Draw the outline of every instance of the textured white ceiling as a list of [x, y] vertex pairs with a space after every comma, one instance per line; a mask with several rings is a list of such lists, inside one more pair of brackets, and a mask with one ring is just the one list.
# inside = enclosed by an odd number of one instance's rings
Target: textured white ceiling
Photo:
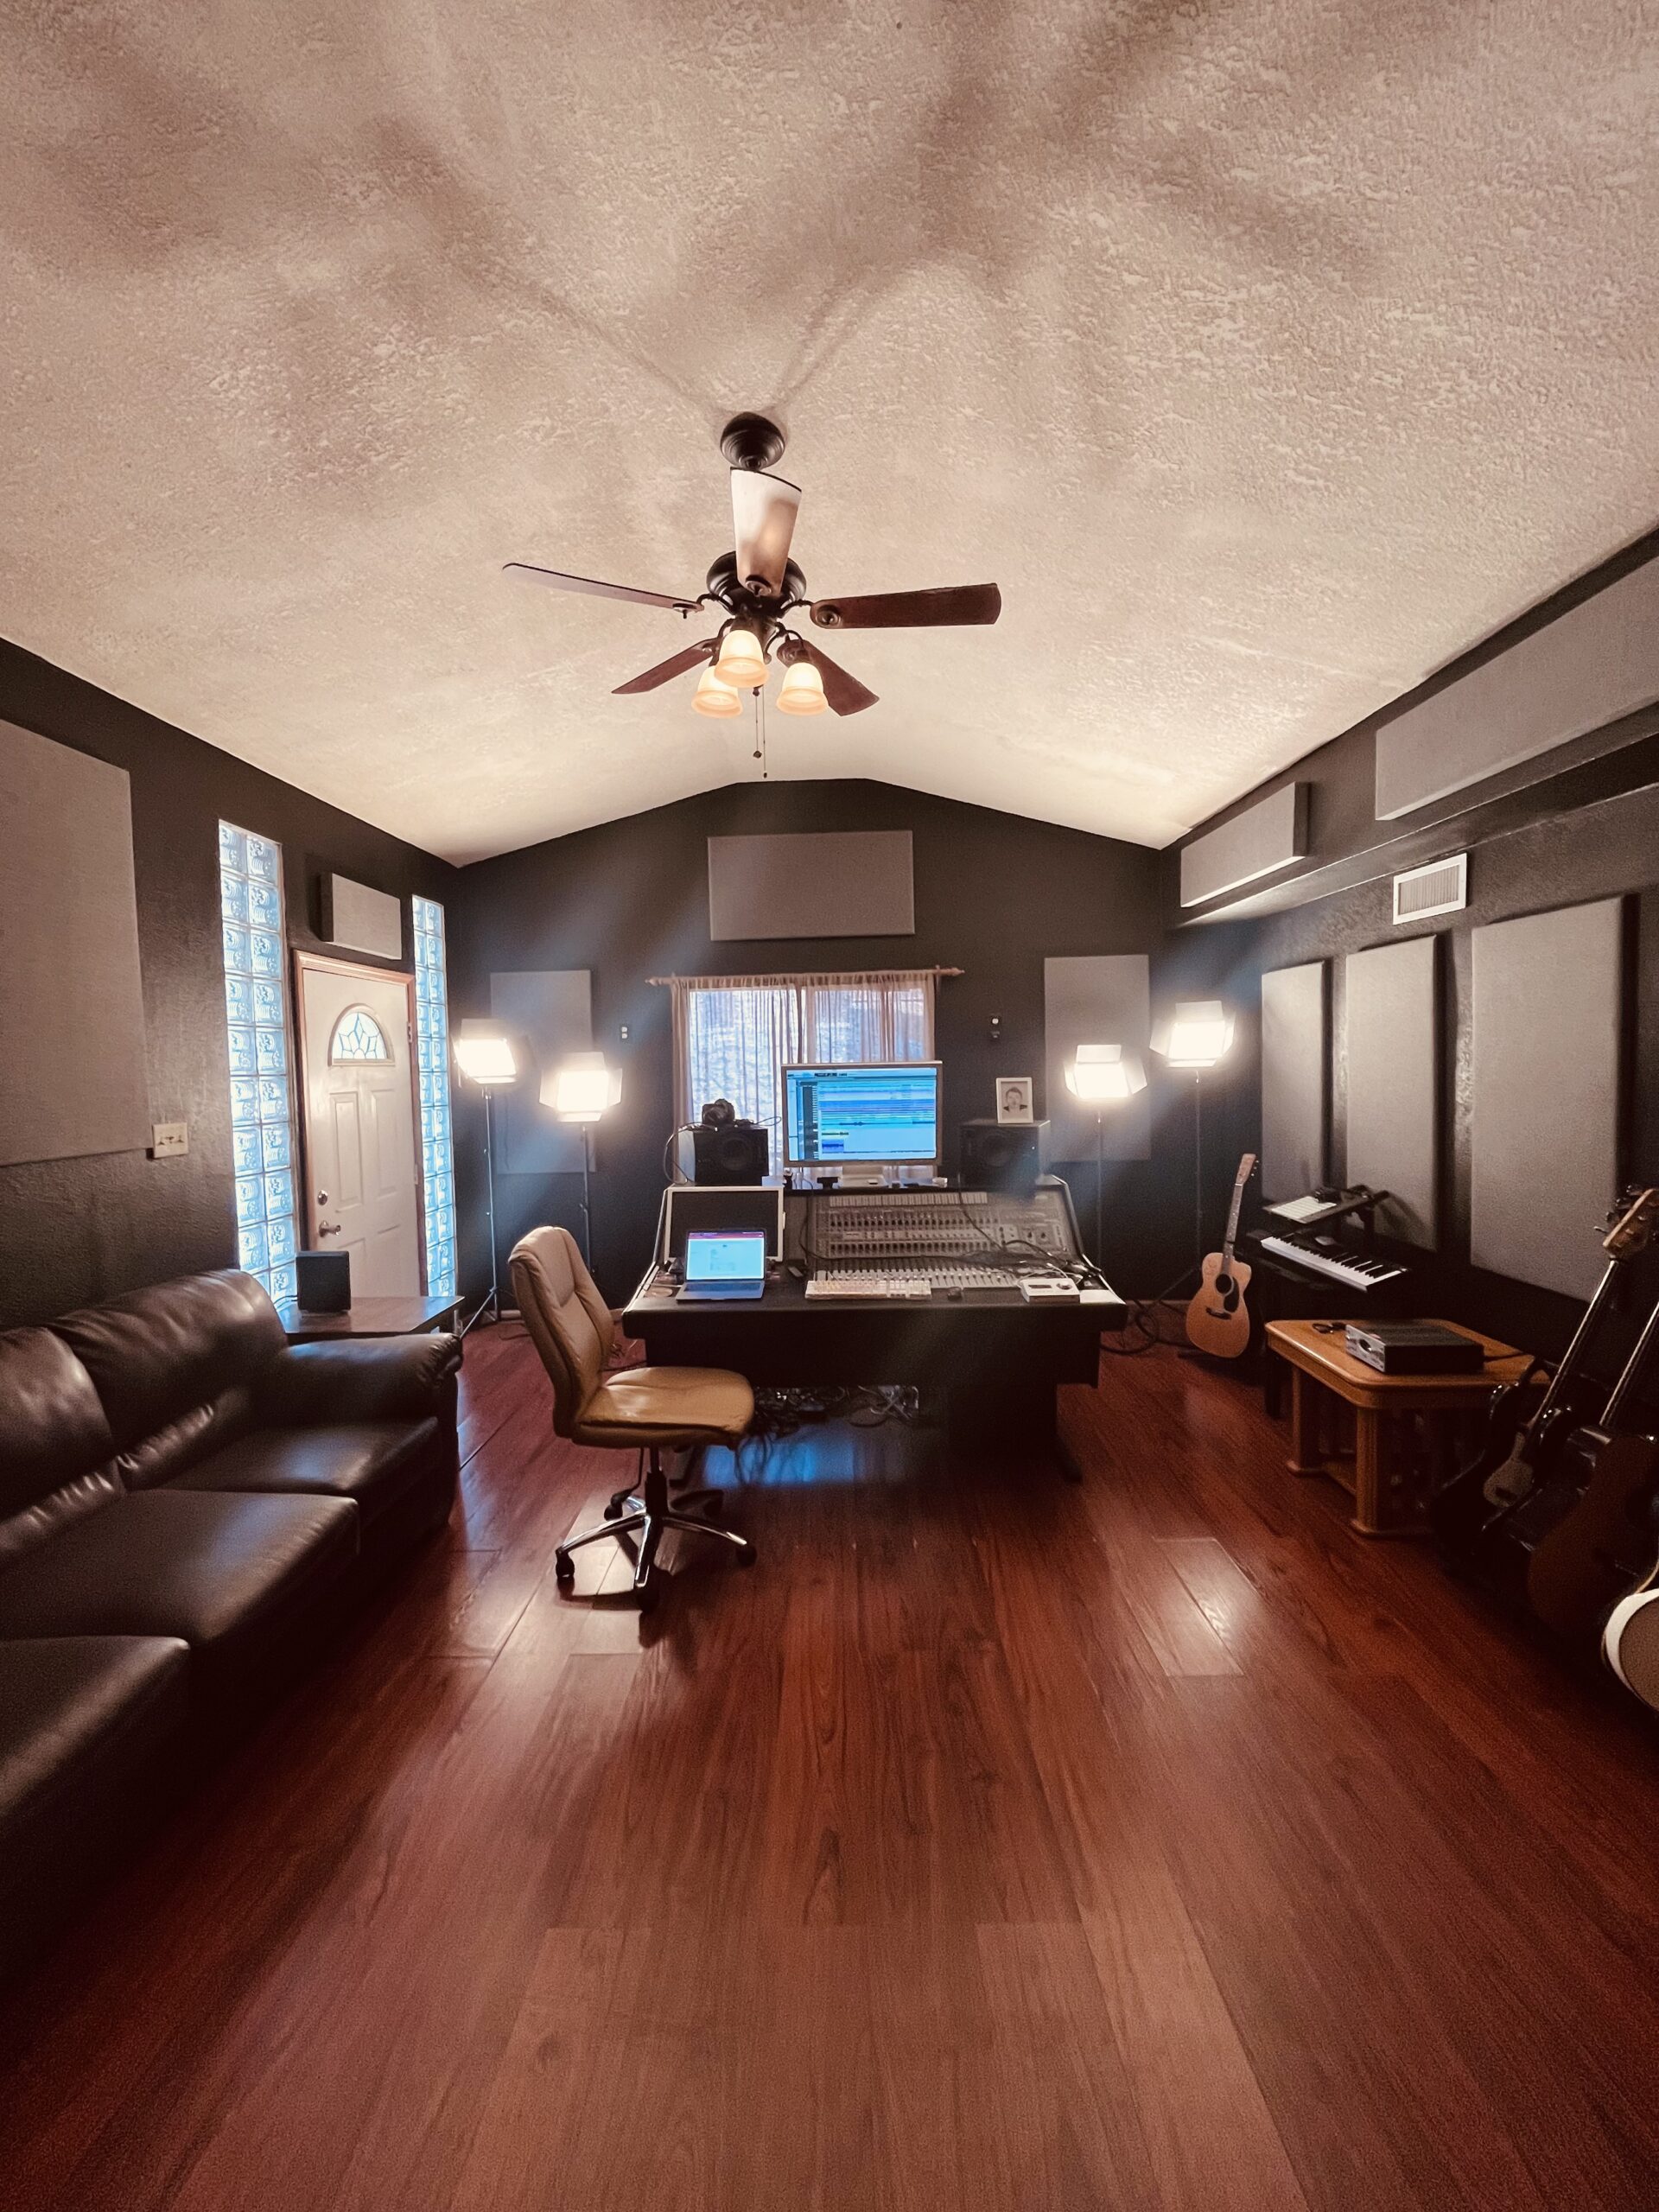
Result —
[[497, 571], [516, 557], [679, 593], [731, 539], [718, 426], [740, 406], [779, 411], [805, 497], [795, 551], [816, 594], [998, 580], [1007, 611], [995, 629], [826, 639], [882, 701], [857, 720], [772, 721], [773, 776], [866, 775], [1161, 844], [1659, 518], [1659, 0], [888, 0], [887, 6], [536, 0], [154, 0], [72, 7], [19, 0], [0, 26], [7, 123], [0, 136], [0, 631], [105, 687], [422, 845], [467, 860], [753, 773], [748, 731], [693, 717], [688, 683], [626, 701], [608, 689], [694, 636], [671, 613], [515, 588]]

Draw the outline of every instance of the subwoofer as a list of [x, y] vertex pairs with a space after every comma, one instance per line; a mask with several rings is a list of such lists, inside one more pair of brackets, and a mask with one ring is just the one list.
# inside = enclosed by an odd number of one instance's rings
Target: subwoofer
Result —
[[697, 1185], [755, 1185], [763, 1181], [769, 1169], [769, 1138], [766, 1127], [734, 1121], [722, 1125], [698, 1124], [679, 1131], [679, 1147], [682, 1172]]
[[960, 1124], [959, 1161], [960, 1183], [964, 1189], [1033, 1191], [1046, 1164], [1049, 1126], [1047, 1120], [1017, 1124], [979, 1118]]

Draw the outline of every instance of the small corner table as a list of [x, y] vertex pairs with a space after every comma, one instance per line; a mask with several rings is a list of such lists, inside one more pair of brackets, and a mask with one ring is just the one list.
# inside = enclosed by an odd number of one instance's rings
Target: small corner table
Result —
[[[1456, 1323], [1440, 1324], [1482, 1344], [1485, 1356], [1481, 1370], [1464, 1374], [1383, 1374], [1347, 1353], [1341, 1323], [1333, 1329], [1310, 1319], [1271, 1320], [1265, 1330], [1269, 1351], [1285, 1360], [1293, 1371], [1291, 1472], [1329, 1475], [1351, 1491], [1355, 1502], [1351, 1526], [1363, 1535], [1422, 1533], [1428, 1481], [1449, 1471], [1459, 1444], [1485, 1409], [1495, 1389], [1522, 1376], [1531, 1356]], [[1333, 1398], [1352, 1409], [1354, 1443], [1351, 1456], [1326, 1446], [1326, 1417]], [[1413, 1452], [1414, 1429], [1421, 1422], [1427, 1453]]]
[[457, 1296], [359, 1297], [344, 1313], [306, 1312], [292, 1302], [278, 1306], [278, 1313], [290, 1344], [332, 1339], [368, 1338], [442, 1332], [452, 1325], [464, 1302]]

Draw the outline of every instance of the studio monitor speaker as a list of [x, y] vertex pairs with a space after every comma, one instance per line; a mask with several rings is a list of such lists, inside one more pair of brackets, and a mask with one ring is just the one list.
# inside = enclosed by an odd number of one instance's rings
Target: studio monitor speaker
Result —
[[678, 1133], [681, 1171], [697, 1185], [755, 1185], [763, 1181], [769, 1170], [769, 1138], [766, 1127], [736, 1122], [723, 1125], [698, 1124]]
[[1049, 1122], [1012, 1123], [981, 1119], [964, 1122], [960, 1128], [959, 1164], [961, 1185], [969, 1189], [1027, 1191], [1033, 1189], [1046, 1164]]

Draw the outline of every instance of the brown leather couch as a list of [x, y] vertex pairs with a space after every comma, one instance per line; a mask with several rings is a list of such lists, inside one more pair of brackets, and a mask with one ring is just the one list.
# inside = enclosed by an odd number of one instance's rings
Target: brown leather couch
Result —
[[27, 1948], [44, 1915], [98, 1859], [98, 1848], [196, 1745], [216, 1738], [302, 1662], [370, 1577], [448, 1517], [457, 1488], [456, 1339], [432, 1337], [289, 1345], [272, 1302], [249, 1275], [227, 1271], [169, 1282], [41, 1327], [0, 1333], [0, 1966]]

